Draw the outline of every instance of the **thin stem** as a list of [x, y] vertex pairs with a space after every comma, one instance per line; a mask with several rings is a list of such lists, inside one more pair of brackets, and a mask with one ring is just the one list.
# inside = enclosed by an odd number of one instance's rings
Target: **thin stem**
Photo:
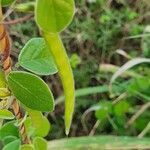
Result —
[[138, 138], [141, 138], [145, 136], [150, 130], [150, 122], [149, 122], [144, 129], [138, 136]]
[[4, 25], [12, 25], [20, 23], [28, 20], [32, 18], [34, 16], [30, 14], [31, 15], [27, 15], [21, 18], [19, 18], [14, 20], [6, 21], [8, 22], [3, 22]]
[[101, 121], [97, 120], [89, 134], [89, 136], [93, 136], [95, 134], [96, 130], [100, 124], [100, 122]]
[[126, 124], [125, 127], [126, 128], [127, 128], [132, 124], [133, 124], [138, 117], [145, 111], [150, 107], [150, 102], [149, 102], [145, 104], [133, 115]]

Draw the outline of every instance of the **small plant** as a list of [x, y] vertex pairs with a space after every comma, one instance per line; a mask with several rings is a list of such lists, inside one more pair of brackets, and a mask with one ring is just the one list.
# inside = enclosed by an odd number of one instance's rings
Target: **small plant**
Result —
[[[10, 4], [15, 5], [16, 1], [12, 0], [1, 0], [0, 7], [0, 50], [2, 58], [2, 64], [1, 62], [2, 69], [0, 73], [0, 99], [1, 97], [0, 106], [0, 139], [4, 145], [2, 150], [36, 150], [47, 150], [47, 144], [43, 137], [47, 135], [50, 129], [50, 125], [48, 120], [43, 114], [43, 112], [52, 112], [54, 109], [54, 100], [53, 95], [47, 84], [37, 75], [51, 75], [57, 73], [59, 74], [63, 85], [65, 98], [65, 123], [66, 135], [68, 135], [70, 129], [74, 108], [74, 81], [72, 72], [67, 55], [59, 34], [62, 31], [68, 26], [71, 21], [73, 17], [75, 8], [73, 0], [49, 1], [51, 0], [36, 0], [35, 4], [34, 2], [23, 4], [19, 4], [15, 9], [21, 9], [25, 11], [31, 8], [32, 12], [34, 9], [35, 19], [41, 33], [42, 37], [34, 38], [28, 41], [21, 51], [18, 60], [17, 64], [30, 72], [22, 71], [13, 71], [12, 69], [10, 53], [11, 48], [11, 44], [9, 34], [3, 24], [3, 20], [2, 7], [10, 5]], [[6, 120], [12, 120], [10, 121], [4, 121]]]

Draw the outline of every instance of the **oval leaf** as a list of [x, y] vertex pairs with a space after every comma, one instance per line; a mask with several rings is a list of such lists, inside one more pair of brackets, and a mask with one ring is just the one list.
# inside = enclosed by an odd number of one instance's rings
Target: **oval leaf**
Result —
[[19, 150], [20, 149], [21, 141], [20, 140], [16, 140], [6, 145], [3, 149], [4, 150]]
[[24, 122], [25, 127], [26, 131], [26, 133], [27, 133], [29, 137], [35, 136], [35, 126], [34, 128], [30, 117], [27, 117], [25, 121]]
[[36, 150], [47, 150], [48, 148], [47, 141], [44, 139], [40, 137], [36, 137], [33, 142], [34, 146]]
[[43, 75], [48, 75], [53, 74], [57, 72], [57, 68], [53, 60], [53, 58], [46, 44], [44, 39], [42, 38], [34, 38], [27, 42], [27, 43], [21, 51], [20, 55], [19, 56], [19, 64], [24, 68], [36, 74]]
[[8, 76], [8, 83], [9, 87], [17, 99], [21, 102], [26, 106], [32, 109], [42, 111], [53, 111], [54, 107], [54, 101], [53, 96], [49, 88], [45, 83], [45, 82], [38, 77], [30, 73], [22, 72], [21, 71], [19, 72], [15, 71], [17, 72], [11, 72]]
[[20, 150], [35, 150], [33, 146], [28, 144], [23, 144], [25, 145], [22, 145]]
[[95, 115], [97, 119], [101, 120], [107, 118], [107, 116], [111, 113], [112, 109], [112, 103], [107, 101], [102, 101], [101, 103], [100, 101], [99, 108], [99, 109], [95, 111]]
[[8, 123], [4, 124], [0, 130], [0, 139], [4, 140], [7, 136], [12, 136], [19, 137], [19, 133], [18, 128], [13, 124], [16, 122], [12, 121], [10, 122], [6, 122]]
[[45, 31], [53, 33], [59, 32], [63, 30], [71, 21], [74, 15], [74, 11], [75, 9], [74, 4], [74, 0], [37, 0], [37, 2], [35, 10], [35, 15], [36, 21], [40, 28]]
[[13, 112], [10, 112], [10, 111], [6, 109], [2, 109], [1, 111], [0, 109], [0, 119], [14, 119], [15, 116], [11, 113]]
[[115, 105], [114, 106], [114, 111], [115, 115], [119, 117], [123, 116], [127, 111], [128, 113], [128, 111], [130, 107], [129, 103], [128, 102], [124, 100], [125, 101], [121, 101], [119, 102]]
[[[28, 112], [30, 117], [31, 117], [32, 124], [35, 129], [35, 132], [36, 136], [45, 137], [49, 132], [50, 128], [50, 124], [47, 118], [44, 116], [43, 115], [41, 112], [32, 110], [31, 109], [27, 109]], [[43, 125], [44, 123], [44, 127]]]
[[3, 139], [4, 146], [5, 145], [6, 145], [18, 139], [18, 137], [12, 136], [11, 135], [6, 137]]

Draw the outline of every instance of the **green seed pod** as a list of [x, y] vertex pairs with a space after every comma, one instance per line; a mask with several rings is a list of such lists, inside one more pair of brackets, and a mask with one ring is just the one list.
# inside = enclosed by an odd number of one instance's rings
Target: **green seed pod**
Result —
[[63, 85], [65, 98], [65, 121], [66, 133], [68, 136], [70, 128], [72, 120], [72, 118], [74, 110], [75, 97], [74, 80], [72, 70], [64, 47], [60, 38], [58, 34], [56, 34], [44, 33], [44, 37], [47, 42], [48, 45], [54, 58], [56, 64], [59, 72], [58, 72], [59, 74]]

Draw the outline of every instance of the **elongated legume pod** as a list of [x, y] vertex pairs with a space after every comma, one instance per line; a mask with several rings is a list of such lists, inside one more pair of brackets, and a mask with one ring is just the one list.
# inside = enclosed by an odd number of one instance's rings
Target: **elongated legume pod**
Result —
[[65, 49], [59, 36], [57, 33], [52, 34], [45, 32], [44, 31], [43, 35], [49, 47], [54, 58], [56, 64], [59, 71], [58, 73], [59, 73], [63, 86], [64, 90], [65, 100], [65, 121], [66, 133], [68, 136], [69, 132], [71, 123], [74, 110], [75, 93], [74, 84], [74, 80], [72, 70], [70, 66], [69, 60]]

